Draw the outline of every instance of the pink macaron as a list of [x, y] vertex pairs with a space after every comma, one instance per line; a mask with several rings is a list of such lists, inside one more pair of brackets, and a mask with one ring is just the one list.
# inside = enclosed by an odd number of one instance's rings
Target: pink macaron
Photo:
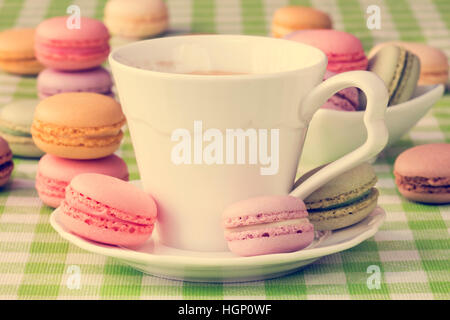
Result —
[[81, 16], [79, 28], [75, 26], [68, 28], [68, 16], [61, 17], [56, 17], [45, 20], [38, 25], [35, 34], [35, 53], [38, 60], [47, 67], [60, 70], [80, 70], [92, 68], [98, 66], [105, 61], [110, 51], [109, 42], [110, 35], [106, 27], [101, 21], [94, 19]]
[[308, 44], [322, 50], [328, 56], [328, 63], [327, 70], [337, 73], [354, 70], [366, 70], [368, 64], [368, 60], [363, 49], [361, 41], [353, 35], [345, 32], [336, 30], [321, 29], [319, 30], [302, 30], [291, 33], [285, 37], [286, 39]]
[[128, 181], [129, 174], [126, 163], [119, 157], [115, 155], [111, 155], [107, 157], [93, 160], [75, 160], [62, 158], [47, 154], [39, 160], [35, 186], [42, 201], [47, 205], [55, 208], [59, 206], [65, 197], [65, 189], [72, 179], [79, 174], [84, 173], [97, 173], [107, 175]]
[[404, 197], [412, 201], [434, 204], [446, 204], [450, 203], [450, 143], [435, 143], [420, 145], [410, 148], [402, 152], [397, 158], [394, 164], [394, 171], [395, 181], [399, 191]]
[[[354, 87], [349, 87], [341, 90], [331, 97], [327, 101], [321, 108], [343, 111], [357, 111], [359, 107], [359, 96], [358, 89]], [[327, 70], [325, 74], [324, 79], [325, 80], [335, 75], [335, 73]]]
[[224, 232], [230, 251], [240, 256], [251, 256], [267, 254], [290, 252], [300, 250], [308, 246], [314, 239], [314, 226], [309, 222], [307, 209], [303, 201], [297, 198], [290, 196], [261, 196], [240, 201], [227, 207], [223, 213], [223, 220]]
[[60, 208], [59, 222], [67, 229], [73, 233], [90, 240], [112, 245], [129, 246], [141, 245], [148, 240], [152, 233], [157, 215], [157, 205], [151, 196], [132, 184], [116, 178], [104, 175], [92, 173], [85, 173], [77, 176], [72, 180], [66, 190], [66, 196]]
[[48, 68], [39, 73], [37, 80], [38, 95], [40, 99], [43, 99], [56, 94], [68, 92], [92, 92], [107, 95], [113, 97], [115, 95], [111, 92], [113, 84], [112, 77], [108, 71], [102, 67], [98, 67], [96, 68], [79, 71], [68, 72], [60, 71]]

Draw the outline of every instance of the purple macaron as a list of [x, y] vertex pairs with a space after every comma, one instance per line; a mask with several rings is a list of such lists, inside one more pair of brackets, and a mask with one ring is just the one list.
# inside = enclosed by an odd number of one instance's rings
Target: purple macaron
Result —
[[56, 94], [68, 92], [92, 92], [107, 95], [113, 97], [115, 97], [111, 90], [113, 83], [110, 73], [102, 67], [98, 67], [96, 68], [87, 70], [70, 72], [59, 71], [52, 69], [45, 69], [39, 73], [37, 80], [38, 95], [40, 99], [43, 99]]
[[[322, 107], [323, 108], [344, 111], [357, 111], [359, 108], [359, 96], [358, 89], [354, 87], [350, 87], [342, 90], [338, 92], [330, 98], [327, 101]], [[325, 80], [337, 74], [330, 71], [326, 71], [324, 76], [324, 80]]]

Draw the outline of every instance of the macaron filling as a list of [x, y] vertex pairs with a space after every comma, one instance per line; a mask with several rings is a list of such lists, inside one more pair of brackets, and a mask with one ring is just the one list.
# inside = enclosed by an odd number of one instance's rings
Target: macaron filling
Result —
[[76, 128], [60, 126], [43, 122], [35, 119], [32, 126], [32, 132], [35, 137], [47, 143], [68, 146], [75, 146], [94, 147], [114, 145], [120, 143], [124, 133], [121, 131], [121, 127], [125, 124], [125, 119], [113, 125], [100, 127], [89, 127], [85, 128], [81, 127]]
[[0, 165], [0, 178], [2, 179], [9, 176], [13, 170], [14, 166], [14, 165], [12, 160], [8, 160]]
[[364, 201], [364, 199], [368, 197], [373, 191], [373, 189], [369, 189], [369, 190], [365, 192], [361, 195], [355, 198], [351, 199], [348, 200], [341, 203], [336, 204], [321, 208], [313, 209], [309, 209], [310, 214], [311, 213], [326, 210], [330, 210], [345, 207], [357, 202]]
[[110, 49], [109, 45], [101, 45], [97, 47], [86, 47], [82, 48], [72, 47], [53, 47], [46, 45], [36, 44], [37, 55], [46, 59], [49, 59], [59, 61], [76, 60], [74, 61], [83, 60], [88, 60], [92, 59], [101, 58], [108, 55]]
[[415, 192], [420, 193], [426, 193], [441, 194], [450, 193], [450, 178], [446, 177], [440, 177], [430, 178], [415, 176], [417, 177], [412, 177], [402, 176], [395, 172], [394, 173], [397, 185], [406, 190]]
[[260, 224], [256, 225], [249, 225], [238, 227], [225, 229], [225, 238], [227, 241], [242, 240], [265, 237], [270, 237], [291, 234], [299, 234], [314, 230], [313, 225], [309, 222], [308, 218], [302, 218], [300, 219], [294, 219], [269, 223]]
[[229, 217], [224, 220], [224, 227], [228, 229], [233, 228], [244, 226], [254, 225], [258, 225], [262, 223], [269, 223], [287, 220], [306, 218], [308, 217], [308, 212], [305, 210], [291, 210], [293, 211], [286, 210], [286, 211], [267, 213], [260, 213], [252, 215], [237, 216], [233, 217]]
[[98, 93], [111, 96], [113, 94], [111, 90], [111, 86], [97, 87], [90, 87], [84, 88], [81, 90], [66, 90], [51, 88], [40, 86], [38, 87], [39, 93], [42, 97], [48, 97], [57, 94], [67, 92], [89, 92]]
[[376, 200], [378, 197], [379, 193], [376, 188], [372, 188], [366, 193], [364, 195], [341, 204], [325, 208], [317, 209], [313, 210], [309, 210], [310, 218], [312, 222], [318, 221], [338, 218], [353, 214], [353, 212], [358, 212], [365, 208], [376, 204]]
[[[371, 180], [363, 185], [356, 189], [341, 193], [335, 196], [321, 199], [305, 199], [305, 204], [309, 213], [316, 210], [320, 210], [333, 207], [338, 203], [345, 203], [349, 201], [353, 202], [357, 199], [363, 198], [363, 197], [368, 195], [371, 191], [371, 190], [375, 185], [377, 181], [377, 177], [375, 175]], [[348, 199], [354, 199], [352, 200], [346, 200]]]

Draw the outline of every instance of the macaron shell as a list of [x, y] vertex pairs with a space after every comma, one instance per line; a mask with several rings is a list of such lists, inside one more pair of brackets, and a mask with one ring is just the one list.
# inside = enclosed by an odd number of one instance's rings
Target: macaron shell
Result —
[[61, 203], [64, 199], [64, 197], [56, 196], [57, 195], [52, 195], [46, 192], [43, 192], [42, 189], [38, 189], [38, 191], [39, 197], [44, 204], [50, 207], [55, 208], [59, 207]]
[[104, 175], [93, 173], [82, 173], [73, 178], [66, 190], [66, 196], [60, 207], [61, 211], [60, 222], [68, 229], [74, 233], [91, 240], [114, 245], [130, 246], [139, 245], [146, 241], [150, 236], [153, 230], [157, 212], [156, 204], [150, 196], [135, 186], [119, 179]]
[[[333, 179], [304, 199], [304, 201], [309, 210], [312, 209], [316, 209], [325, 208], [360, 197], [362, 195], [372, 188], [377, 183], [377, 177], [373, 168], [370, 164], [364, 163], [344, 173]], [[325, 166], [321, 166], [306, 173], [299, 179], [296, 185], [298, 185], [305, 181], [315, 173]]]
[[280, 38], [295, 30], [310, 29], [332, 29], [332, 22], [329, 16], [325, 13], [319, 10], [310, 7], [296, 6], [286, 6], [288, 7], [283, 7], [277, 10], [274, 15], [272, 25], [272, 31], [274, 36]]
[[27, 60], [0, 60], [0, 69], [1, 69], [9, 73], [21, 75], [37, 75], [40, 71], [44, 69], [44, 67], [39, 61], [32, 59]]
[[82, 237], [95, 241], [107, 244], [125, 246], [137, 246], [146, 242], [151, 235], [154, 227], [154, 225], [146, 226], [142, 226], [131, 224], [117, 220], [110, 220], [97, 218], [96, 216], [85, 213], [81, 211], [75, 210], [63, 202], [61, 209], [62, 213], [57, 217], [62, 225], [74, 233]]
[[136, 217], [140, 216], [152, 219], [156, 218], [157, 211], [156, 204], [152, 197], [137, 187], [131, 184], [116, 178], [104, 175], [92, 173], [84, 173], [77, 176], [71, 180], [70, 186], [75, 190], [81, 193], [86, 197], [88, 197], [105, 205], [122, 211], [132, 216]]
[[[72, 159], [86, 160], [91, 159], [96, 159], [108, 156], [114, 153], [120, 146], [120, 141], [122, 138], [123, 134], [122, 131], [118, 137], [117, 135], [117, 142], [110, 143], [97, 139], [99, 143], [104, 143], [104, 145], [84, 146], [68, 146], [61, 144], [57, 141], [49, 143], [33, 135], [33, 140], [37, 147], [46, 153], [65, 158]], [[90, 140], [80, 140], [80, 144], [85, 144]]]
[[37, 55], [39, 62], [46, 66], [46, 67], [50, 67], [58, 70], [71, 71], [83, 70], [92, 68], [101, 65], [106, 59], [109, 52], [109, 48], [108, 50], [104, 50], [101, 54], [97, 54], [93, 56], [86, 56], [82, 58], [78, 58], [70, 61], [67, 61], [63, 59], [57, 60], [44, 56], [39, 53]]
[[92, 92], [111, 95], [111, 90], [113, 83], [110, 75], [108, 71], [101, 67], [93, 69], [73, 72], [64, 72], [51, 69], [44, 69], [39, 75], [37, 79], [37, 86], [40, 97], [46, 97], [60, 93], [69, 92]]
[[291, 234], [283, 235], [271, 238], [267, 237], [243, 240], [229, 241], [228, 244], [229, 250], [240, 256], [251, 256], [267, 254], [272, 254], [297, 251], [305, 248], [311, 244], [314, 239], [314, 231], [313, 230], [300, 234]]
[[165, 31], [168, 27], [169, 22], [167, 5], [161, 0], [137, 0], [133, 1], [109, 0], [105, 6], [104, 13], [104, 21], [111, 34], [134, 38], [140, 38], [152, 36], [160, 34]]
[[412, 201], [424, 203], [437, 204], [445, 204], [450, 203], [450, 192], [446, 193], [425, 193], [408, 190], [400, 185], [398, 185], [398, 189], [401, 194], [406, 198]]
[[169, 25], [168, 20], [165, 20], [150, 22], [144, 25], [139, 23], [132, 24], [127, 21], [118, 21], [111, 18], [105, 18], [105, 23], [112, 34], [122, 36], [128, 38], [137, 38], [137, 39], [155, 36], [164, 33], [167, 29]]
[[336, 30], [318, 29], [316, 30], [303, 30], [294, 32], [286, 36], [285, 39], [291, 40], [311, 45], [323, 51], [328, 56], [328, 61], [327, 70], [337, 73], [354, 70], [366, 70], [368, 61], [366, 57], [360, 40], [352, 34]]
[[31, 136], [30, 131], [34, 113], [36, 107], [39, 102], [37, 99], [31, 99], [27, 100], [20, 100], [14, 101], [0, 108], [0, 130], [4, 128], [5, 132], [17, 135]]
[[55, 125], [73, 127], [85, 127], [89, 128], [113, 125], [122, 122], [125, 118], [119, 103], [112, 98], [95, 93], [85, 92], [70, 92], [55, 95], [41, 101], [36, 108], [34, 115], [34, 119]]
[[107, 29], [102, 22], [91, 18], [81, 17], [80, 22], [80, 28], [67, 28], [68, 16], [47, 19], [40, 23], [36, 30], [35, 39], [35, 50], [37, 59], [45, 66], [60, 70], [77, 70], [88, 69], [100, 65], [107, 57], [109, 53], [109, 34]]
[[224, 210], [223, 215], [224, 221], [245, 216], [246, 217], [261, 215], [265, 213], [269, 214], [273, 214], [287, 212], [302, 212], [306, 213], [304, 216], [307, 216], [306, 210], [306, 206], [301, 199], [290, 196], [278, 195], [271, 196], [265, 196], [255, 197], [236, 202], [230, 205]]
[[129, 177], [128, 170], [126, 164], [122, 159], [115, 155], [93, 160], [74, 160], [57, 157], [46, 153], [41, 159], [38, 164], [38, 171], [36, 177], [36, 188], [42, 201], [46, 204], [52, 207], [58, 207], [65, 198], [65, 188], [76, 175], [83, 173], [96, 173], [108, 175], [127, 181]]
[[83, 16], [80, 19], [80, 28], [68, 28], [67, 25], [69, 16], [60, 16], [44, 20], [37, 26], [35, 37], [43, 43], [58, 46], [76, 45], [88, 47], [95, 46], [99, 43], [102, 43], [109, 40], [109, 33], [108, 31], [101, 21]]
[[334, 230], [343, 228], [354, 224], [364, 219], [376, 208], [378, 196], [379, 194], [377, 189], [373, 188], [369, 195], [360, 201], [352, 203], [346, 206], [328, 210], [312, 211], [309, 212], [310, 220], [313, 225], [315, 230], [319, 231]]
[[407, 176], [411, 177], [418, 176], [427, 178], [440, 177], [450, 177], [450, 166], [448, 165], [450, 162], [450, 143], [436, 143], [432, 144], [427, 144], [415, 146], [404, 151], [398, 156], [394, 164], [394, 171], [403, 176]]
[[14, 29], [10, 29], [0, 32], [0, 60], [4, 59], [9, 60], [29, 59], [35, 57], [34, 50], [34, 42], [35, 28], [16, 28]]
[[446, 203], [450, 201], [450, 165], [450, 144], [446, 143], [439, 143], [435, 144], [428, 144], [416, 146], [406, 150], [398, 156], [394, 164], [394, 169], [395, 181], [399, 191], [403, 195], [408, 199], [419, 202], [430, 203]]
[[68, 184], [72, 179], [79, 174], [88, 172], [102, 174], [112, 176], [124, 180], [128, 180], [128, 169], [126, 163], [121, 158], [114, 154], [107, 157], [91, 160], [74, 160], [57, 157], [50, 154], [45, 154], [38, 163], [38, 172], [48, 178], [64, 182]]
[[0, 136], [7, 140], [10, 146], [12, 152], [14, 156], [24, 157], [31, 158], [37, 158], [41, 157], [44, 153], [41, 149], [38, 148], [31, 137], [14, 136], [3, 133], [0, 133]]

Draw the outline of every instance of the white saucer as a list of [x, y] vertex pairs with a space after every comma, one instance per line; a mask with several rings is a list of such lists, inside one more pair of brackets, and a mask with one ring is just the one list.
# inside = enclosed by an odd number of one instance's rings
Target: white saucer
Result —
[[309, 247], [297, 252], [246, 257], [240, 257], [228, 252], [200, 252], [179, 250], [162, 245], [158, 240], [158, 235], [154, 233], [148, 242], [138, 248], [125, 248], [106, 245], [84, 239], [66, 230], [58, 221], [59, 208], [51, 214], [50, 221], [51, 225], [62, 237], [78, 247], [91, 252], [114, 258], [143, 272], [160, 277], [178, 280], [201, 282], [234, 282], [259, 280], [278, 277], [296, 271], [300, 268], [312, 263], [322, 257], [354, 247], [375, 234], [385, 219], [385, 212], [381, 207], [377, 207], [369, 216], [362, 221], [352, 226], [336, 231], [324, 233], [317, 237]]

